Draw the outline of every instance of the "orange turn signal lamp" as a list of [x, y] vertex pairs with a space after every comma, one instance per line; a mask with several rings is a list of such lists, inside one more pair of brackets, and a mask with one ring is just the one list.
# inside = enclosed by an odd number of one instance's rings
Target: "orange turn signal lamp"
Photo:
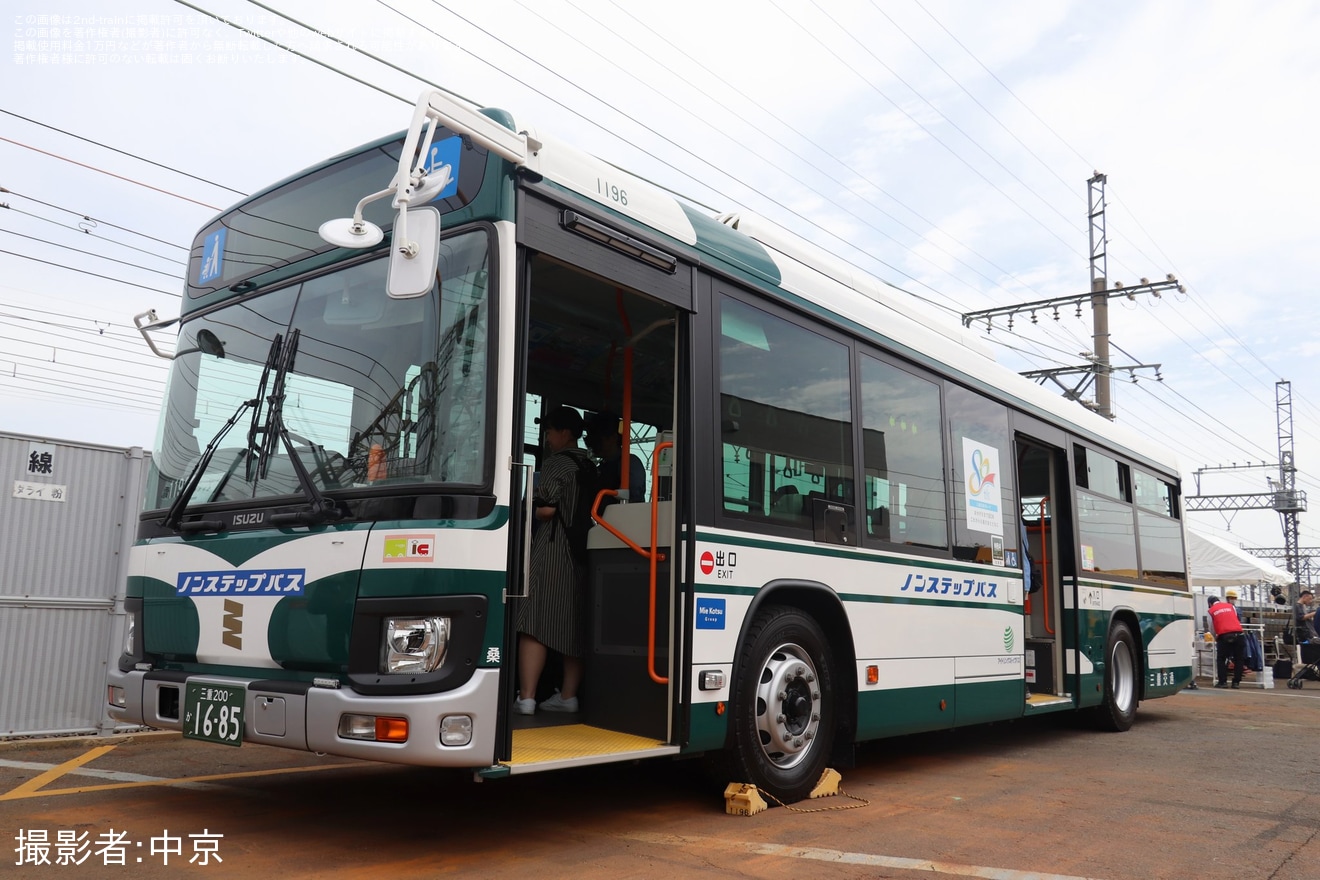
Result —
[[408, 740], [409, 726], [407, 718], [354, 714], [341, 715], [338, 731], [339, 736], [348, 739], [395, 743], [403, 743]]

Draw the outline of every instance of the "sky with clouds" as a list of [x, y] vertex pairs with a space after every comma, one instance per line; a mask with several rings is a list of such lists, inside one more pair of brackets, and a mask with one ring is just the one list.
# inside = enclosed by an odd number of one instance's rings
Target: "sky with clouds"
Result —
[[[1059, 0], [673, 0], [660, 6], [616, 0], [336, 0], [189, 0], [5, 0], [0, 80], [0, 237], [0, 431], [150, 449], [166, 366], [136, 337], [131, 316], [152, 307], [163, 317], [177, 315], [183, 255], [195, 231], [234, 201], [327, 157], [406, 126], [410, 102], [428, 85], [442, 86], [671, 188], [712, 211], [745, 210], [765, 215], [928, 304], [952, 323], [967, 312], [1084, 293], [1091, 283], [1087, 179], [1105, 173], [1108, 279], [1129, 284], [1176, 274], [1186, 292], [1112, 301], [1113, 364], [1160, 364], [1115, 380], [1112, 401], [1119, 421], [1177, 450], [1192, 495], [1196, 468], [1279, 461], [1276, 381], [1289, 380], [1298, 489], [1320, 487], [1320, 340], [1316, 337], [1320, 178], [1309, 170], [1320, 131], [1313, 110], [1320, 87], [1320, 6], [1296, 2], [1063, 2]], [[988, 339], [1000, 361], [1018, 371], [1080, 365], [1092, 347], [1090, 310], [996, 321]], [[1282, 547], [1279, 517], [1270, 511], [1189, 514], [1193, 526], [1250, 546]], [[1207, 473], [1203, 493], [1263, 492], [1277, 468]], [[1320, 545], [1308, 515], [1302, 517], [1301, 545]]]

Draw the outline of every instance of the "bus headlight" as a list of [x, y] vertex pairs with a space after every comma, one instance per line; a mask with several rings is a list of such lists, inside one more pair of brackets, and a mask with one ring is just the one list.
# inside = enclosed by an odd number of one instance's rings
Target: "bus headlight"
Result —
[[380, 671], [387, 674], [429, 673], [439, 668], [443, 663], [449, 638], [450, 619], [446, 617], [421, 617], [417, 618], [389, 618], [385, 620], [382, 659]]
[[136, 613], [130, 611], [126, 613], [125, 639], [123, 649], [123, 653], [131, 657], [135, 656], [135, 641], [137, 618]]

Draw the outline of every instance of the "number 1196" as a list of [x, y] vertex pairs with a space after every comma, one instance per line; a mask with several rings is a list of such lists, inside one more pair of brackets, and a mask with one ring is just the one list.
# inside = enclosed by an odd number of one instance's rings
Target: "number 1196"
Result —
[[628, 205], [628, 196], [626, 190], [599, 177], [597, 181], [598, 193], [605, 198], [623, 205]]

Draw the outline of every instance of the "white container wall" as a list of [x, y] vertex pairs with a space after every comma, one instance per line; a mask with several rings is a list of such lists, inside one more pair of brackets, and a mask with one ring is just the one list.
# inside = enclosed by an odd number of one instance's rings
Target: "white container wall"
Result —
[[145, 479], [144, 453], [140, 446], [126, 449], [0, 432], [0, 738], [43, 734], [111, 732], [115, 724], [103, 712], [106, 666], [117, 661], [123, 640], [123, 607], [128, 549], [134, 539]]

